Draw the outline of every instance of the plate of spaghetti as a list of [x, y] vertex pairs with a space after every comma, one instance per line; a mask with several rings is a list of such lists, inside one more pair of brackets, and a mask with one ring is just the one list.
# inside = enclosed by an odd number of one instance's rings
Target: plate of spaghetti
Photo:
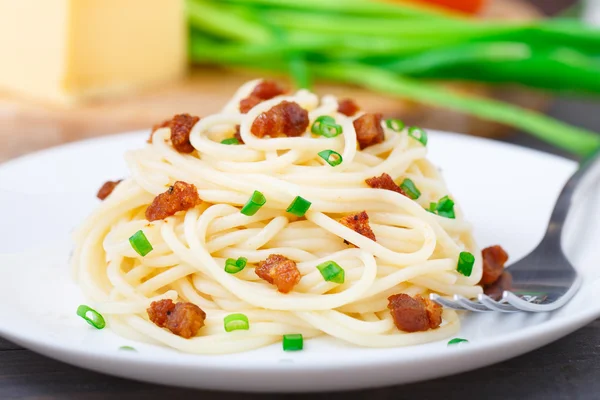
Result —
[[565, 245], [587, 283], [565, 308], [550, 314], [460, 314], [433, 303], [429, 294], [473, 296], [510, 288], [510, 261], [526, 254], [540, 240], [556, 194], [575, 166], [569, 160], [504, 144], [447, 133], [431, 132], [363, 110], [352, 100], [318, 95], [307, 90], [288, 92], [270, 80], [255, 80], [243, 85], [217, 115], [178, 114], [146, 131], [80, 142], [23, 157], [0, 166], [0, 205], [7, 211], [0, 248], [0, 334], [40, 353], [87, 368], [129, 378], [190, 387], [254, 391], [305, 391], [353, 389], [421, 380], [484, 366], [535, 349], [572, 331], [600, 315], [600, 306], [589, 302], [599, 274], [589, 267], [599, 260], [592, 243], [600, 234], [589, 208], [598, 193], [581, 195]]

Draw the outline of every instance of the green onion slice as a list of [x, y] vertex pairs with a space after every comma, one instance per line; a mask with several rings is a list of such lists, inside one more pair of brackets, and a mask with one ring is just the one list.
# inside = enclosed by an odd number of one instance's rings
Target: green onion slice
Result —
[[343, 160], [341, 155], [337, 152], [333, 150], [324, 150], [320, 152], [317, 154], [331, 166], [334, 167], [342, 163]]
[[316, 135], [323, 136], [328, 138], [332, 138], [337, 136], [342, 133], [342, 126], [336, 123], [334, 118], [330, 116], [324, 115], [317, 118], [314, 122], [311, 128], [311, 132]]
[[454, 219], [455, 217], [454, 205], [455, 205], [454, 201], [447, 196], [445, 196], [439, 200], [436, 207], [437, 214], [443, 217]]
[[460, 252], [457, 267], [457, 271], [463, 275], [469, 277], [471, 275], [475, 260], [475, 258], [473, 254], [469, 252]]
[[247, 263], [247, 259], [243, 257], [239, 257], [236, 261], [236, 259], [228, 258], [226, 261], [224, 271], [230, 274], [234, 274], [239, 272], [243, 270], [245, 267]]
[[254, 191], [252, 195], [248, 201], [241, 210], [241, 213], [248, 216], [252, 216], [256, 214], [256, 213], [266, 202], [266, 198], [262, 193], [258, 191]]
[[77, 315], [85, 320], [92, 326], [97, 329], [102, 329], [107, 325], [102, 315], [93, 309], [86, 305], [80, 305], [77, 309]]
[[403, 191], [403, 192], [407, 194], [408, 197], [414, 200], [418, 199], [420, 197], [421, 193], [411, 179], [406, 178], [401, 184], [400, 187]]
[[428, 208], [426, 208], [426, 211], [430, 212], [435, 214], [437, 205], [435, 202], [431, 202]]
[[234, 137], [235, 138], [228, 138], [221, 141], [221, 144], [230, 145], [239, 145], [240, 143], [238, 139]]
[[153, 248], [151, 244], [146, 237], [143, 231], [139, 230], [133, 235], [128, 239], [132, 247], [139, 255], [143, 257], [153, 250]]
[[423, 144], [423, 146], [426, 146], [428, 141], [428, 137], [426, 131], [421, 128], [417, 127], [410, 127], [408, 130], [408, 135], [413, 138], [417, 140]]
[[401, 132], [405, 127], [405, 126], [404, 122], [399, 119], [386, 119], [385, 122], [386, 126], [396, 132]]
[[465, 339], [459, 338], [454, 338], [449, 341], [447, 345], [449, 346], [454, 345], [461, 343], [468, 343], [469, 341]]
[[130, 346], [122, 346], [118, 348], [120, 349], [118, 350], [131, 351], [137, 351], [134, 347]]
[[286, 210], [286, 211], [299, 217], [303, 217], [310, 207], [312, 203], [309, 201], [299, 196], [296, 196], [290, 205]]
[[336, 262], [332, 261], [327, 261], [323, 263], [316, 266], [317, 269], [319, 270], [325, 281], [333, 282], [341, 284], [345, 282], [345, 272], [343, 268], [339, 266]]
[[249, 330], [249, 322], [247, 316], [238, 312], [237, 314], [230, 314], [224, 318], [224, 328], [226, 332], [231, 332], [235, 330]]
[[283, 351], [298, 351], [303, 349], [303, 334], [287, 334], [283, 336]]

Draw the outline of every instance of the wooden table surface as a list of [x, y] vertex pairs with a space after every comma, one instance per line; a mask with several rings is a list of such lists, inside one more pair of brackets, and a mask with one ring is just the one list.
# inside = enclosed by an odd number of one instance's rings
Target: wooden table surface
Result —
[[[591, 324], [556, 342], [528, 354], [496, 365], [474, 371], [435, 380], [402, 386], [360, 391], [353, 393], [354, 398], [367, 399], [458, 399], [478, 398], [489, 399], [600, 399], [600, 319]], [[0, 338], [0, 399], [83, 399], [126, 398], [130, 399], [199, 398], [204, 400], [237, 398], [241, 394], [189, 390], [152, 385], [108, 376], [77, 368], [39, 355]], [[577, 101], [558, 99], [549, 113], [562, 120], [600, 132], [600, 101]], [[514, 143], [560, 154], [560, 152], [526, 135], [518, 135], [508, 140]], [[292, 395], [288, 397], [300, 399], [346, 399], [347, 393]], [[549, 11], [554, 11], [573, 0], [531, 0]], [[277, 398], [282, 395], [243, 394], [244, 399]]]

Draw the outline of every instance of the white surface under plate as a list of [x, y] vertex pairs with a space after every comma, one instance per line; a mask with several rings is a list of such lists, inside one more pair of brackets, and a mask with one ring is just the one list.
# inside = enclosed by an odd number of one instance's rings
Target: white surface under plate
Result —
[[[74, 314], [84, 298], [70, 278], [68, 264], [70, 249], [69, 233], [98, 202], [94, 196], [101, 183], [127, 175], [123, 154], [125, 150], [143, 145], [147, 133], [134, 133], [71, 144], [23, 157], [0, 166], [0, 209], [3, 215], [0, 224], [0, 335], [35, 351], [68, 363], [114, 375], [157, 383], [212, 389], [258, 391], [321, 391], [373, 387], [428, 379], [478, 368], [522, 354], [562, 337], [600, 316], [600, 304], [594, 296], [600, 289], [600, 253], [597, 245], [600, 241], [599, 186], [579, 193], [564, 244], [569, 256], [584, 276], [584, 286], [566, 307], [552, 314], [464, 314], [458, 336], [469, 340], [470, 344], [448, 347], [445, 341], [403, 348], [377, 349], [351, 347], [329, 338], [308, 340], [302, 352], [283, 352], [280, 344], [244, 353], [219, 356], [190, 355], [157, 346], [132, 342], [117, 336], [108, 329], [96, 331]], [[574, 162], [546, 154], [491, 141], [451, 134], [434, 133], [429, 140], [430, 158], [441, 167], [451, 190], [476, 228], [476, 236], [480, 245], [502, 244], [514, 260], [521, 258], [541, 239], [551, 208], [562, 185], [575, 168]], [[118, 350], [124, 345], [134, 346], [137, 352]]]

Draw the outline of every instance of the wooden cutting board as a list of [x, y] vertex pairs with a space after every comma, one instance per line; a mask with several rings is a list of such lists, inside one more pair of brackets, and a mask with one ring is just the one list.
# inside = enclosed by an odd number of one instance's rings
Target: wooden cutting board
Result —
[[[216, 112], [243, 82], [260, 77], [254, 72], [196, 67], [190, 71], [189, 76], [180, 82], [123, 97], [100, 100], [70, 108], [34, 103], [5, 94], [0, 94], [0, 162], [32, 151], [71, 141], [102, 135], [147, 128], [177, 113], [187, 112], [201, 116]], [[415, 103], [370, 92], [356, 87], [327, 84], [316, 84], [316, 91], [321, 94], [331, 94], [354, 98], [366, 111], [379, 111], [388, 116], [396, 116], [404, 119], [409, 123], [435, 129], [441, 129], [485, 136], [497, 136], [510, 132], [509, 128], [451, 111], [426, 107]], [[547, 97], [523, 89], [511, 87], [493, 87], [480, 84], [448, 83], [453, 89], [481, 96], [500, 99], [533, 109], [543, 109], [547, 102]], [[483, 14], [485, 18], [516, 19], [529, 19], [539, 17], [539, 11], [520, 0], [491, 0]]]

